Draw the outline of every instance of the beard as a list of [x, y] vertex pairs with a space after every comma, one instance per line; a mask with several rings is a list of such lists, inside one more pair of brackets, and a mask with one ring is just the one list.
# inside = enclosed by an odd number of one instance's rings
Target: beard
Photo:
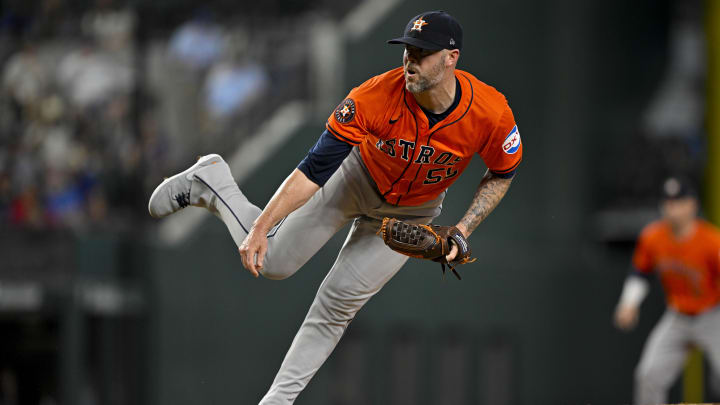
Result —
[[[441, 58], [436, 65], [432, 66], [427, 73], [422, 74], [418, 72], [414, 75], [415, 77], [413, 82], [410, 81], [406, 74], [406, 89], [412, 93], [421, 93], [431, 89], [441, 82], [444, 70], [445, 58]], [[405, 66], [405, 74], [409, 68]]]

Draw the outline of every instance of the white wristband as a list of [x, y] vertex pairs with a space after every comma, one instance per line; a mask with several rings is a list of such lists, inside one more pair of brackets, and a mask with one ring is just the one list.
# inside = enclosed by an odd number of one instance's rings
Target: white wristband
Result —
[[649, 289], [649, 285], [648, 281], [641, 277], [635, 275], [631, 275], [626, 278], [621, 296], [618, 305], [621, 306], [630, 306], [635, 307], [639, 306], [646, 296]]

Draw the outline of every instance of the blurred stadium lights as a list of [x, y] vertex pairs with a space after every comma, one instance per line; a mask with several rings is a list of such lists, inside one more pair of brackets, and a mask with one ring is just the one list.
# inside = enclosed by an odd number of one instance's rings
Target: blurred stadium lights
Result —
[[39, 310], [43, 304], [43, 293], [41, 285], [35, 282], [0, 282], [0, 311], [30, 311]]
[[134, 314], [139, 314], [142, 310], [144, 299], [140, 289], [136, 287], [103, 281], [84, 281], [76, 287], [76, 294], [78, 294], [81, 302], [81, 306], [88, 312], [93, 314], [107, 316], [112, 316]]

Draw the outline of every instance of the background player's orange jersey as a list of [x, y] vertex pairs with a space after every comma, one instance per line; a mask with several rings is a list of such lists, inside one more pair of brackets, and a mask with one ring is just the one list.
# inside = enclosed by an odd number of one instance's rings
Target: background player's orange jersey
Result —
[[655, 272], [659, 274], [666, 294], [666, 298], [669, 306], [682, 313], [694, 315], [716, 305], [720, 300], [720, 232], [711, 224], [703, 220], [696, 220], [696, 227], [692, 235], [683, 240], [676, 240], [668, 223], [664, 221], [658, 221], [650, 224], [643, 230], [637, 244], [632, 263], [640, 272], [647, 273]]
[[455, 181], [477, 152], [493, 173], [502, 175], [514, 171], [522, 159], [522, 146], [513, 115], [504, 96], [492, 87], [482, 82], [467, 72], [456, 70], [455, 74], [461, 87], [461, 98], [459, 104], [447, 117], [430, 128], [427, 118], [410, 92], [406, 91], [403, 69], [398, 68], [372, 78], [353, 90], [331, 115], [326, 125], [327, 129], [339, 139], [359, 147], [364, 162], [386, 201], [398, 205], [417, 205], [436, 198]]

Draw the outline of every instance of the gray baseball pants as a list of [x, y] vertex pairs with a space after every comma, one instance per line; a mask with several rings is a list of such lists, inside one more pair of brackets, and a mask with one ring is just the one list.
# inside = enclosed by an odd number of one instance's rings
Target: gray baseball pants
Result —
[[[444, 193], [435, 200], [413, 207], [392, 206], [383, 200], [355, 148], [328, 182], [303, 206], [289, 215], [268, 233], [268, 249], [261, 274], [270, 279], [283, 279], [292, 275], [302, 266], [340, 229], [349, 222], [354, 221], [349, 234], [335, 262], [319, 288], [316, 296], [268, 392], [260, 402], [261, 405], [279, 405], [292, 404], [330, 354], [359, 309], [392, 278], [408, 258], [389, 249], [377, 234], [383, 217], [396, 217], [416, 223], [428, 223], [440, 213]], [[216, 197], [210, 208], [225, 223], [237, 245], [241, 244], [261, 209], [249, 202], [234, 182], [227, 179], [212, 190]], [[220, 170], [212, 167], [197, 174], [209, 188], [213, 187], [211, 170]]]
[[667, 403], [667, 393], [684, 366], [690, 345], [695, 345], [702, 349], [707, 356], [710, 364], [714, 371], [715, 379], [720, 373], [720, 304], [696, 316], [686, 316], [669, 308], [650, 334], [635, 372], [635, 395], [634, 400], [636, 405], [657, 404]]

